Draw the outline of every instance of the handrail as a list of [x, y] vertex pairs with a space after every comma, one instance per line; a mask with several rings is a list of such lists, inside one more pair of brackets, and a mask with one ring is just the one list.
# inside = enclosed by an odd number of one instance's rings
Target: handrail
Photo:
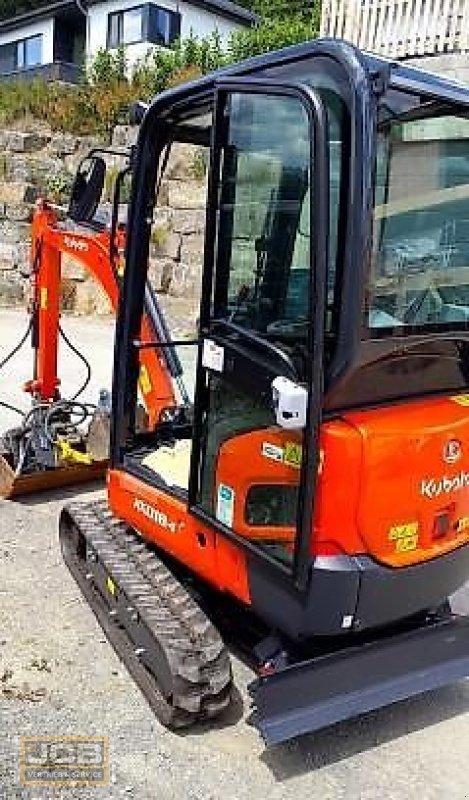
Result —
[[465, 52], [469, 50], [469, 4], [464, 0], [441, 0], [436, 3], [419, 0], [323, 0], [320, 31], [322, 36], [346, 39], [364, 50], [394, 58], [441, 54], [451, 52]]

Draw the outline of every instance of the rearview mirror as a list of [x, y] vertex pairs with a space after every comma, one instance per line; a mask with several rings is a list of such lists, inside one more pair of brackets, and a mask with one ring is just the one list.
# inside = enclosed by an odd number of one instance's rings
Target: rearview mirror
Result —
[[68, 213], [68, 216], [77, 223], [90, 222], [93, 218], [97, 210], [102, 194], [104, 186], [106, 170], [106, 165], [104, 159], [98, 156], [89, 156], [82, 161], [78, 169], [72, 189]]

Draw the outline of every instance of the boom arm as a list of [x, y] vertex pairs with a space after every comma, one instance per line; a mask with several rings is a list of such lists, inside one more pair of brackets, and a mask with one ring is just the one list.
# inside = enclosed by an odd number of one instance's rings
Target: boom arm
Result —
[[[124, 247], [125, 233], [119, 229], [111, 251], [111, 233], [107, 230], [97, 231], [83, 227], [68, 229], [59, 225], [57, 215], [46, 203], [40, 202], [35, 212], [32, 225], [31, 259], [33, 268], [31, 277], [32, 287], [33, 346], [35, 351], [34, 378], [23, 387], [39, 402], [51, 402], [59, 397], [58, 352], [60, 309], [61, 260], [63, 254], [69, 255], [81, 263], [100, 285], [109, 299], [115, 313], [118, 306], [120, 274], [114, 254], [122, 252]], [[141, 351], [140, 388], [151, 426], [156, 423], [162, 411], [177, 404], [171, 377], [176, 377], [178, 366], [168, 361], [164, 348], [158, 348], [158, 353], [151, 349]], [[154, 316], [156, 299], [152, 296], [147, 304], [142, 322], [141, 337], [143, 341], [160, 341], [160, 335]]]

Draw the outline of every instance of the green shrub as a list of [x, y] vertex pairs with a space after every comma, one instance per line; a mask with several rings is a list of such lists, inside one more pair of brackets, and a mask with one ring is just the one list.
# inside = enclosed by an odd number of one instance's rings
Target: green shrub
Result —
[[[200, 39], [192, 35], [175, 43], [171, 48], [151, 48], [145, 58], [129, 73], [125, 49], [120, 47], [116, 51], [100, 50], [93, 62], [84, 72], [80, 85], [73, 87], [39, 80], [27, 81], [23, 79], [0, 83], [0, 125], [7, 125], [29, 117], [45, 122], [54, 130], [62, 130], [78, 135], [97, 135], [108, 141], [116, 124], [128, 122], [130, 104], [136, 100], [148, 101], [163, 90], [243, 59], [313, 38], [318, 34], [320, 9], [319, 0], [312, 3], [299, 0], [245, 0], [244, 5], [262, 14], [263, 22], [256, 27], [243, 29], [232, 34], [224, 48], [217, 32]], [[7, 8], [9, 0], [0, 0], [0, 19], [3, 8]], [[26, 4], [32, 7], [40, 4], [25, 0]]]
[[87, 82], [92, 86], [103, 87], [111, 87], [118, 83], [127, 81], [128, 64], [124, 47], [120, 46], [116, 51], [110, 50], [100, 49], [97, 54], [94, 60], [90, 65], [86, 73]]
[[[103, 199], [108, 202], [112, 202], [114, 197], [115, 184], [120, 170], [119, 166], [108, 166], [106, 171], [104, 189]], [[121, 186], [119, 198], [119, 202], [126, 204], [130, 202], [131, 192], [131, 183], [130, 178], [124, 180]]]
[[68, 202], [72, 186], [73, 177], [68, 173], [64, 171], [58, 174], [49, 176], [46, 181], [46, 196], [51, 202], [67, 204]]
[[194, 180], [201, 181], [205, 178], [208, 167], [208, 162], [207, 151], [201, 147], [200, 148], [196, 148], [192, 155], [190, 166], [190, 173]]

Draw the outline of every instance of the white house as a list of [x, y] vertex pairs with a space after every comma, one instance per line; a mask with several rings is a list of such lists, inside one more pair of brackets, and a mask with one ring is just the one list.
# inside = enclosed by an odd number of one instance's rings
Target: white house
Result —
[[177, 39], [187, 37], [191, 32], [199, 38], [217, 30], [222, 40], [226, 40], [231, 32], [256, 24], [257, 16], [229, 0], [158, 0], [154, 2], [141, 2], [133, 0], [57, 0], [41, 8], [0, 20], [0, 77], [28, 73], [72, 81], [77, 79], [84, 60], [92, 59], [100, 48], [114, 49], [121, 45], [125, 45], [129, 64], [133, 64], [152, 47], [167, 47]]

